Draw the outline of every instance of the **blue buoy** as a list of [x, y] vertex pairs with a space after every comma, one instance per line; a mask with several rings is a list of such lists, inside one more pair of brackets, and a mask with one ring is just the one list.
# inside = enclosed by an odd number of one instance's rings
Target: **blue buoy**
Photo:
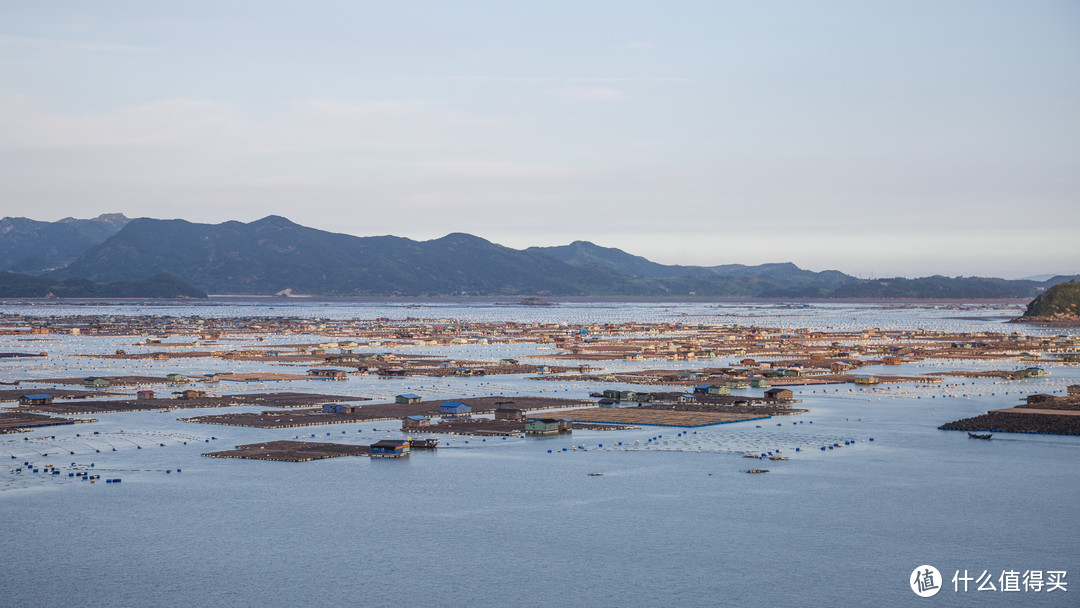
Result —
[[548, 454], [552, 453], [552, 450], [548, 449], [550, 450], [547, 450], [547, 453], [550, 453]]

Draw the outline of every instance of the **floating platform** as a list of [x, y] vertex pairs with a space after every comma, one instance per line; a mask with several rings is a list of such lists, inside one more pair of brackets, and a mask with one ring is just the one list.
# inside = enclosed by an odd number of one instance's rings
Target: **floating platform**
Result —
[[[397, 420], [409, 416], [441, 417], [441, 404], [445, 401], [461, 401], [471, 405], [473, 414], [494, 412], [497, 408], [508, 406], [527, 411], [580, 407], [593, 404], [586, 400], [536, 397], [481, 397], [471, 398], [441, 399], [433, 402], [410, 404], [385, 403], [360, 405], [351, 413], [331, 413], [316, 409], [286, 412], [268, 411], [257, 413], [236, 413], [193, 417], [181, 419], [186, 422], [262, 428], [285, 428], [392, 420]], [[417, 433], [420, 429], [407, 429]]]
[[364, 401], [370, 398], [352, 396], [283, 392], [277, 393], [249, 393], [232, 395], [208, 396], [183, 399], [170, 398], [105, 401], [100, 400], [72, 403], [25, 406], [20, 407], [19, 411], [53, 414], [84, 415], [139, 411], [151, 411], [242, 406], [256, 406], [286, 408], [301, 408], [341, 401]]
[[94, 419], [74, 418], [60, 418], [39, 414], [24, 412], [0, 412], [0, 433], [14, 433], [23, 432], [33, 428], [61, 425], [98, 422]]
[[118, 396], [122, 393], [115, 393], [102, 390], [84, 389], [66, 389], [51, 388], [47, 389], [4, 389], [0, 390], [0, 402], [17, 402], [21, 396], [44, 393], [56, 399], [82, 399], [99, 398], [103, 396]]
[[562, 412], [552, 416], [569, 419], [576, 423], [624, 424], [650, 426], [699, 427], [738, 422], [768, 419], [772, 416], [764, 415], [727, 413], [638, 408], [596, 408], [594, 409], [579, 409]]
[[1080, 399], [1073, 397], [1062, 397], [1051, 401], [1026, 404], [1011, 408], [990, 411], [980, 416], [958, 420], [938, 427], [942, 430], [955, 430], [972, 432], [1011, 433], [1066, 435], [1080, 435]]
[[283, 440], [254, 444], [238, 445], [235, 450], [230, 450], [206, 453], [202, 456], [214, 458], [235, 458], [259, 460], [289, 462], [303, 462], [322, 459], [346, 456], [368, 456], [371, 452], [370, 446], [329, 443]]

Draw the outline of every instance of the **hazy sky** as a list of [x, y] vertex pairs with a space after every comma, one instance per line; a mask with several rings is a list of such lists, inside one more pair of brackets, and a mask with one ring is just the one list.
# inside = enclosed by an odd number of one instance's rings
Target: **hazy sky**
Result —
[[783, 1], [618, 2], [341, 1], [28, 2], [0, 0], [0, 214], [50, 220], [111, 212], [214, 223], [278, 214], [312, 227], [359, 235], [392, 234], [423, 240], [462, 230], [516, 248], [589, 240], [667, 263], [706, 264], [792, 261], [813, 271], [833, 268], [861, 276], [950, 274], [1008, 276], [1080, 272], [1080, 1]]

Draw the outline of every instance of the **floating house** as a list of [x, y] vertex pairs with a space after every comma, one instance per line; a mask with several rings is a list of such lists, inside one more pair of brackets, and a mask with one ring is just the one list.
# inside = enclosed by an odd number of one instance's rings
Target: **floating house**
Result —
[[874, 376], [870, 375], [861, 375], [855, 377], [854, 383], [857, 385], [875, 385], [879, 383], [878, 379]]
[[20, 405], [45, 405], [52, 404], [54, 399], [51, 395], [45, 394], [34, 394], [30, 395], [26, 395], [20, 396], [18, 400]]
[[494, 418], [497, 420], [523, 420], [525, 416], [523, 410], [517, 408], [499, 407], [494, 412]]
[[84, 379], [84, 386], [87, 387], [97, 388], [106, 387], [110, 386], [111, 382], [107, 378], [95, 377], [88, 377]]
[[726, 382], [726, 387], [730, 389], [745, 389], [750, 387], [750, 383], [743, 379], [731, 379]]
[[342, 404], [324, 404], [322, 407], [322, 413], [345, 413], [346, 406]]
[[177, 373], [171, 373], [166, 375], [165, 380], [170, 383], [184, 383], [189, 381], [189, 379], [186, 375]]
[[428, 417], [417, 415], [402, 417], [402, 429], [412, 429], [431, 426], [431, 421]]
[[422, 397], [415, 394], [409, 393], [407, 394], [400, 394], [395, 396], [395, 403], [400, 404], [416, 404], [422, 402]]
[[334, 380], [347, 380], [347, 372], [343, 370], [331, 369], [313, 369], [308, 370], [308, 374], [313, 377]]
[[785, 401], [789, 401], [793, 400], [793, 391], [789, 389], [777, 388], [772, 388], [764, 392], [765, 397], [772, 400]]
[[408, 456], [410, 452], [410, 442], [401, 440], [387, 440], [385, 439], [370, 445], [371, 457], [376, 458], [394, 458]]
[[151, 390], [139, 390], [137, 393], [137, 399], [141, 400], [154, 399], [155, 397], [155, 392]]
[[361, 359], [356, 355], [351, 353], [339, 353], [325, 356], [324, 360], [328, 363], [352, 363], [357, 362]]
[[754, 388], [769, 388], [770, 384], [767, 379], [762, 377], [754, 378], [750, 381], [750, 386]]
[[530, 419], [526, 421], [525, 430], [526, 434], [534, 435], [559, 434], [559, 420], [552, 418], [545, 418], [543, 419]]
[[443, 403], [440, 407], [440, 414], [445, 417], [464, 416], [469, 416], [471, 413], [471, 406], [465, 403], [452, 401], [448, 401]]
[[633, 401], [638, 399], [638, 394], [634, 391], [609, 390], [611, 389], [603, 391], [603, 397], [617, 401]]

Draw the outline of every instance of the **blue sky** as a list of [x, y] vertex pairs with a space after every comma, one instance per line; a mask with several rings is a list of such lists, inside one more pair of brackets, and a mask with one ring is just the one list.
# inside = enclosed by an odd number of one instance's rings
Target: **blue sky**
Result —
[[833, 268], [861, 276], [987, 275], [1012, 277], [1080, 271], [1080, 3], [1073, 1], [935, 1], [895, 2], [489, 2], [0, 2], [0, 214], [51, 220], [110, 212], [215, 223], [278, 214], [312, 227], [359, 235], [393, 234], [422, 240], [461, 230], [516, 248], [590, 240], [667, 263], [708, 264], [789, 261], [814, 270]]

